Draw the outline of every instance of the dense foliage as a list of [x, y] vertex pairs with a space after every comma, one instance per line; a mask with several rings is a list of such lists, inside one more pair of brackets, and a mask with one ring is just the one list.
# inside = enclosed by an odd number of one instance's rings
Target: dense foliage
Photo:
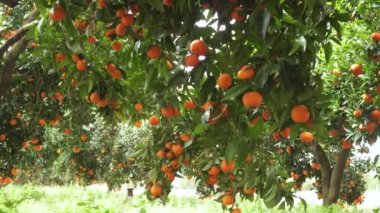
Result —
[[[235, 196], [251, 200], [256, 196], [262, 197], [267, 207], [293, 205], [295, 191], [301, 188], [306, 178], [314, 177], [316, 190], [326, 205], [336, 203], [338, 198], [352, 204], [362, 203], [365, 187], [361, 175], [373, 167], [372, 162], [355, 159], [356, 151], [367, 152], [378, 136], [380, 128], [379, 67], [380, 43], [378, 3], [374, 1], [339, 1], [313, 0], [309, 1], [275, 0], [248, 1], [238, 0], [220, 1], [165, 0], [123, 1], [49, 1], [21, 1], [15, 8], [3, 7], [2, 23], [4, 27], [3, 46], [18, 38], [2, 59], [1, 99], [0, 141], [1, 183], [10, 183], [18, 174], [17, 168], [39, 168], [48, 175], [64, 172], [74, 175], [84, 183], [94, 183], [97, 179], [115, 187], [126, 181], [146, 181], [148, 198], [166, 200], [172, 181], [177, 177], [196, 177], [198, 192], [204, 197], [213, 195], [232, 211], [238, 212]], [[123, 138], [120, 122], [128, 123], [130, 128], [150, 128], [135, 138]], [[13, 81], [11, 90], [2, 86]]]

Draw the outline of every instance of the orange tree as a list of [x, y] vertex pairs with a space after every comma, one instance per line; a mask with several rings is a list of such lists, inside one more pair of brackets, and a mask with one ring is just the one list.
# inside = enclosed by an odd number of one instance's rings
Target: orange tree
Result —
[[[300, 188], [307, 177], [317, 177], [316, 184], [325, 205], [336, 203], [339, 197], [351, 203], [361, 203], [364, 187], [359, 182], [342, 188], [340, 183], [349, 181], [358, 174], [360, 161], [354, 161], [346, 166], [347, 161], [357, 148], [364, 149], [379, 133], [378, 96], [375, 92], [378, 84], [378, 33], [373, 33], [370, 54], [373, 64], [361, 57], [355, 58], [351, 56], [344, 58], [333, 76], [315, 66], [328, 62], [333, 51], [332, 42], [341, 42], [342, 23], [354, 18], [377, 18], [375, 1], [274, 1], [270, 0], [254, 1], [235, 0], [183, 1], [150, 0], [146, 1], [52, 1], [40, 0], [31, 2], [3, 1], [11, 7], [4, 10], [8, 15], [5, 19], [10, 23], [20, 20], [20, 11], [32, 10], [31, 15], [17, 25], [21, 28], [13, 33], [8, 29], [2, 61], [1, 95], [5, 94], [14, 77], [14, 69], [37, 59], [45, 72], [62, 72], [63, 78], [56, 86], [64, 96], [77, 98], [84, 108], [91, 106], [112, 122], [122, 118], [136, 127], [146, 124], [152, 128], [153, 139], [137, 145], [135, 154], [130, 156], [140, 168], [141, 175], [147, 174], [147, 196], [153, 199], [159, 197], [164, 201], [170, 190], [170, 183], [178, 175], [194, 176], [197, 180], [199, 192], [204, 196], [213, 195], [231, 210], [237, 206], [234, 199], [237, 195], [251, 200], [255, 192], [269, 206], [293, 204], [294, 191]], [[378, 26], [369, 25], [367, 34], [378, 31]], [[325, 53], [325, 61], [317, 59], [321, 50]], [[29, 51], [23, 51], [28, 44], [34, 48]], [[351, 11], [359, 12], [352, 17]], [[362, 6], [373, 4], [373, 8]], [[358, 107], [362, 112], [354, 112]]]

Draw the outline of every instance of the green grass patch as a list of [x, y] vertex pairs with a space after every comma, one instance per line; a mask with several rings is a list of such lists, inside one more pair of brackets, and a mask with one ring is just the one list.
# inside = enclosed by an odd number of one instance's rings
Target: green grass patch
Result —
[[[155, 213], [159, 212], [172, 213], [194, 213], [223, 212], [220, 203], [210, 199], [197, 199], [193, 197], [180, 197], [170, 196], [170, 200], [166, 205], [162, 205], [159, 201], [149, 201], [142, 195], [138, 195], [132, 198], [127, 198], [126, 194], [122, 192], [107, 192], [84, 187], [74, 186], [37, 186], [29, 185], [21, 186], [13, 185], [0, 189], [0, 213], [10, 213], [17, 212], [24, 213], [34, 212], [43, 213], [47, 212], [70, 213], [84, 212], [115, 213], [123, 212], [134, 213]], [[260, 201], [251, 202], [247, 201], [239, 201], [239, 206], [244, 213], [259, 212], [271, 213], [272, 212], [292, 212], [297, 213], [301, 212], [324, 213], [328, 212], [332, 213], [345, 212], [374, 212], [372, 211], [359, 210], [353, 207], [343, 209], [338, 206], [332, 206], [328, 208], [317, 206], [309, 206], [305, 212], [303, 206], [299, 206], [290, 210], [267, 209], [264, 204]]]

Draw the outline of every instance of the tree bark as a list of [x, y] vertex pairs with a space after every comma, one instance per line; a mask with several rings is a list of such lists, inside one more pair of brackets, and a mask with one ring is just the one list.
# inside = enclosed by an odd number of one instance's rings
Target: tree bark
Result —
[[346, 161], [350, 153], [350, 149], [342, 149], [339, 154], [331, 175], [330, 186], [328, 197], [323, 199], [327, 199], [326, 202], [327, 205], [330, 205], [334, 203], [338, 200], [340, 192], [341, 186], [341, 182], [343, 177], [345, 165], [346, 165]]
[[327, 156], [322, 147], [318, 144], [317, 144], [315, 148], [315, 154], [321, 167], [322, 181], [321, 179], [322, 189], [323, 201], [323, 205], [329, 205], [326, 198], [329, 198], [330, 186], [331, 173], [332, 173], [330, 162]]
[[11, 85], [13, 80], [13, 73], [16, 63], [16, 61], [19, 56], [25, 49], [28, 43], [28, 41], [25, 36], [29, 28], [36, 23], [34, 20], [38, 14], [38, 11], [35, 7], [31, 12], [29, 16], [24, 20], [24, 26], [19, 29], [17, 34], [6, 42], [0, 49], [0, 59], [3, 59], [3, 54], [7, 51], [9, 47], [11, 47], [4, 59], [3, 67], [1, 71], [0, 90], [0, 98], [4, 95]]

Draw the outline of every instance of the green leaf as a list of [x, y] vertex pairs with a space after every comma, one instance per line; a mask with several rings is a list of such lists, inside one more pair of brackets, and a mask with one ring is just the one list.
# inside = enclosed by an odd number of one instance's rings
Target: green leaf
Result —
[[214, 76], [209, 76], [203, 84], [200, 91], [200, 101], [201, 103], [205, 103], [208, 99], [214, 90], [215, 88], [215, 83], [216, 81]]
[[148, 2], [153, 8], [162, 12], [164, 11], [164, 6], [162, 2], [162, 0], [148, 0]]
[[266, 35], [269, 25], [271, 19], [271, 15], [268, 9], [266, 7], [263, 11], [263, 19], [262, 21], [261, 32], [264, 39], [266, 36]]
[[255, 124], [251, 127], [249, 128], [249, 132], [248, 132], [250, 137], [254, 139], [258, 139], [261, 133], [263, 132], [264, 128], [264, 122], [265, 121], [261, 120]]
[[307, 203], [303, 198], [299, 197], [300, 200], [304, 208], [305, 213], [307, 209]]
[[326, 62], [329, 63], [330, 59], [331, 59], [332, 51], [332, 46], [331, 42], [327, 42], [327, 43], [323, 45], [323, 47], [325, 55]]
[[151, 169], [148, 173], [148, 177], [151, 182], [156, 182], [156, 181], [158, 177], [158, 172], [156, 168]]
[[183, 83], [183, 82], [186, 77], [186, 73], [181, 70], [180, 70], [174, 74], [170, 79], [168, 83], [168, 87], [174, 87], [181, 83]]
[[225, 91], [224, 98], [223, 97], [222, 101], [231, 100], [231, 101], [235, 99], [236, 97], [240, 95], [248, 89], [250, 88], [250, 85], [246, 83], [237, 83], [236, 85], [231, 88], [226, 92]]
[[230, 161], [234, 159], [235, 155], [238, 154], [239, 148], [242, 142], [241, 140], [237, 139], [233, 140], [229, 141], [229, 142], [226, 149], [225, 153], [224, 157], [225, 156], [226, 161]]

